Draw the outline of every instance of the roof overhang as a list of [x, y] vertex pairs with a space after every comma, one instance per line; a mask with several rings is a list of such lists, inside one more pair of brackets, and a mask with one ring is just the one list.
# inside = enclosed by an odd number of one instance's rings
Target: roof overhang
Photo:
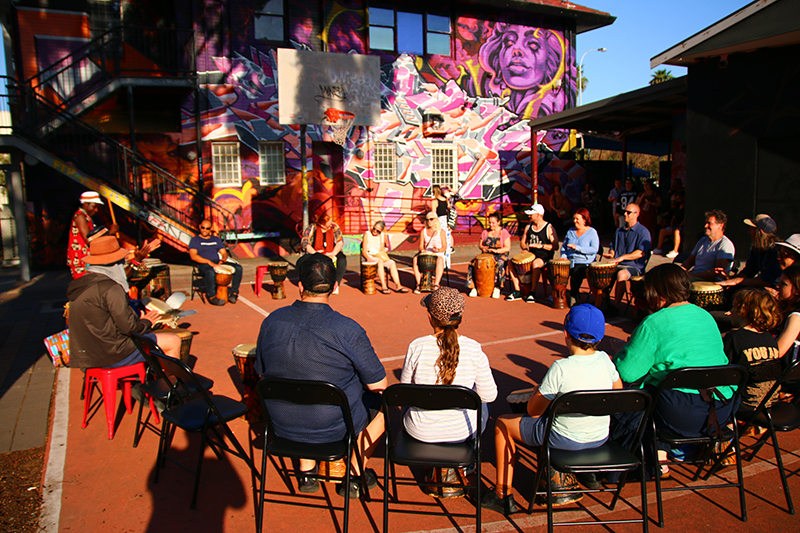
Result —
[[716, 57], [768, 47], [774, 47], [800, 43], [800, 3], [795, 0], [757, 0], [726, 17], [651, 59], [651, 69], [663, 64], [678, 66], [687, 66], [705, 58]]
[[667, 150], [672, 138], [673, 115], [685, 112], [687, 97], [687, 75], [572, 109], [535, 119], [529, 122], [532, 131], [555, 129], [575, 129], [582, 133], [618, 142], [624, 140], [663, 147], [647, 149], [645, 153]]
[[610, 25], [617, 19], [608, 13], [596, 10], [564, 0], [462, 0], [461, 4], [471, 4], [498, 8], [502, 8], [539, 14], [564, 20], [574, 21], [578, 34]]

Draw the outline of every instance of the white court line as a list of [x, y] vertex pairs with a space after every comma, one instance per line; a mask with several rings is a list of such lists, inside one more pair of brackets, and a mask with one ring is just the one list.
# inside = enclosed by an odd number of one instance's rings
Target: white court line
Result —
[[265, 317], [269, 316], [269, 312], [266, 311], [244, 297], [240, 295], [238, 299], [240, 301], [260, 314]]
[[[500, 533], [510, 531], [518, 532], [522, 530], [539, 526], [547, 526], [547, 517], [543, 506], [533, 512], [538, 514], [527, 516], [518, 513], [519, 519], [514, 518], [487, 523], [482, 521], [482, 532]], [[558, 512], [559, 521], [565, 521], [587, 520], [588, 525], [593, 523], [586, 519], [592, 517], [599, 519], [616, 511], [609, 510], [603, 503], [584, 507], [585, 510]], [[777, 470], [777, 466], [771, 462], [763, 461], [758, 461], [743, 467], [743, 477], [748, 478], [770, 470]], [[475, 533], [475, 525], [464, 525], [458, 528], [446, 528], [426, 530], [419, 530], [412, 533]], [[638, 489], [635, 495], [621, 499], [624, 503], [638, 511], [641, 506], [641, 497]], [[800, 460], [797, 458], [800, 450], [783, 453], [784, 463], [786, 467]], [[656, 496], [654, 486], [647, 494], [649, 515], [656, 509]], [[690, 492], [663, 492], [661, 501], [666, 501], [678, 498], [684, 495], [693, 494]], [[722, 473], [721, 477], [731, 481], [735, 480], [736, 474], [735, 469]], [[686, 487], [701, 486], [712, 481], [685, 482]], [[730, 511], [738, 517], [739, 510], [738, 506]], [[777, 505], [785, 504], [785, 500], [779, 500]], [[776, 479], [776, 487], [780, 487], [779, 479]], [[779, 476], [776, 471], [775, 476]]]
[[[515, 342], [540, 338], [562, 334], [564, 330], [556, 330], [542, 333], [519, 337], [489, 341], [481, 344], [482, 347]], [[381, 362], [384, 362], [405, 359], [405, 354], [400, 356], [395, 356], [383, 358], [379, 358]], [[614, 325], [629, 320], [625, 318], [616, 318], [606, 323]]]
[[61, 366], [58, 370], [54, 413], [52, 423], [50, 444], [43, 489], [43, 501], [40, 513], [39, 526], [42, 531], [54, 533], [58, 531], [62, 498], [62, 493], [64, 469], [67, 446], [69, 403], [70, 369]]

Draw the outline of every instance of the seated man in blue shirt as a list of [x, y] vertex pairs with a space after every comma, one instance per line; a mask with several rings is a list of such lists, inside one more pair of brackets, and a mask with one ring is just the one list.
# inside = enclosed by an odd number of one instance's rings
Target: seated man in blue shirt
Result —
[[[273, 312], [263, 321], [257, 341], [255, 369], [263, 377], [312, 380], [332, 383], [342, 389], [348, 398], [355, 431], [359, 434], [358, 445], [365, 462], [372, 454], [384, 431], [384, 420], [380, 410], [380, 393], [388, 384], [385, 370], [378, 358], [364, 330], [354, 321], [333, 310], [328, 303], [329, 297], [336, 287], [336, 270], [330, 257], [324, 254], [304, 254], [296, 263], [299, 279], [300, 300]], [[270, 400], [267, 405], [276, 435], [299, 442], [322, 443], [340, 441], [344, 436], [346, 428], [340, 409], [327, 406], [298, 406]], [[299, 491], [307, 493], [319, 491], [318, 468], [313, 460], [300, 459]], [[337, 486], [337, 493], [342, 497], [359, 498], [361, 491], [360, 480], [352, 481], [349, 488]], [[377, 476], [370, 468], [366, 472], [369, 489], [377, 484]], [[354, 460], [351, 465], [354, 473], [360, 474]]]
[[199, 225], [200, 234], [190, 239], [189, 250], [190, 257], [204, 279], [207, 298], [212, 305], [222, 306], [226, 303], [221, 299], [216, 298], [216, 276], [214, 268], [223, 264], [233, 267], [234, 271], [228, 293], [228, 302], [236, 304], [243, 272], [242, 266], [237, 263], [227, 262], [230, 254], [220, 238], [211, 234], [212, 223], [208, 220], [203, 220]]
[[616, 276], [615, 304], [618, 309], [626, 287], [626, 282], [633, 276], [643, 275], [651, 245], [651, 237], [649, 231], [643, 225], [638, 223], [638, 219], [640, 212], [640, 207], [634, 203], [630, 203], [625, 208], [623, 212], [625, 222], [624, 226], [616, 230], [613, 243], [610, 251], [602, 255], [619, 266]]

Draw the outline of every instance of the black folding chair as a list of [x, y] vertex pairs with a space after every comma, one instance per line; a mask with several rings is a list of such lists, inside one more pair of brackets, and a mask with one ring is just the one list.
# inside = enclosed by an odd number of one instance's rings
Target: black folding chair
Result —
[[[263, 378], [257, 385], [256, 389], [266, 420], [264, 451], [262, 458], [262, 482], [260, 486], [256, 514], [256, 528], [258, 533], [262, 532], [264, 504], [265, 501], [304, 506], [329, 508], [328, 505], [311, 505], [289, 501], [265, 500], [267, 456], [296, 459], [305, 459], [330, 462], [342, 459], [348, 464], [351, 456], [355, 453], [360, 472], [362, 495], [369, 501], [368, 486], [363, 461], [356, 442], [357, 436], [353, 425], [348, 398], [342, 390], [331, 383], [280, 378]], [[340, 407], [345, 424], [346, 432], [342, 440], [328, 443], [308, 443], [291, 440], [279, 436], [275, 433], [267, 401], [275, 400], [300, 405], [326, 405]], [[288, 477], [301, 475], [301, 470], [288, 469], [284, 467], [283, 476], [292, 497], [297, 495]], [[337, 510], [343, 510], [343, 532], [347, 533], [349, 517], [349, 498], [345, 495], [343, 508], [333, 508]], [[345, 469], [344, 487], [350, 487], [351, 467]], [[337, 479], [329, 476], [317, 475], [318, 479], [325, 481]], [[321, 498], [309, 496], [305, 500]]]
[[[666, 492], [733, 487], [737, 487], [739, 491], [742, 521], [747, 522], [744, 485], [741, 463], [739, 436], [735, 410], [731, 414], [730, 420], [719, 420], [719, 433], [715, 435], [706, 435], [698, 437], [687, 437], [657, 429], [655, 422], [655, 415], [661, 395], [667, 389], [686, 389], [710, 392], [718, 387], [727, 386], [736, 387], [736, 391], [729, 401], [736, 402], [747, 379], [747, 370], [739, 365], [686, 368], [678, 369], [668, 374], [659, 386], [651, 418], [653, 430], [653, 452], [656, 463], [656, 472], [655, 476], [659, 527], [664, 527], [664, 521], [662, 492]], [[693, 464], [699, 465], [691, 481], [697, 481], [712, 457], [718, 444], [727, 444], [732, 439], [734, 444], [737, 472], [737, 482], [711, 485], [670, 487], [662, 489], [660, 465]], [[678, 448], [690, 444], [705, 446], [705, 451], [699, 458], [658, 463], [658, 441], [668, 444], [672, 448]], [[732, 423], [732, 428], [727, 426]]]
[[[134, 388], [142, 393], [142, 399], [139, 403], [139, 408], [134, 438], [133, 447], [136, 448], [145, 430], [149, 430], [160, 436], [161, 431], [159, 427], [150, 422], [151, 414], [149, 409], [146, 420], [142, 421], [144, 398], [148, 396], [152, 397], [157, 406], [161, 411], [176, 404], [177, 398], [170, 398], [171, 389], [170, 384], [176, 384], [176, 378], [172, 376], [167, 376], [158, 360], [154, 358], [152, 354], [157, 351], [163, 355], [163, 351], [149, 338], [136, 334], [130, 334], [131, 338], [139, 351], [143, 356], [148, 367], [148, 374], [154, 377], [143, 383], [135, 385]], [[206, 390], [210, 390], [213, 386], [213, 380], [195, 373], [200, 385]], [[184, 384], [189, 388], [185, 390], [178, 389], [182, 396], [190, 396], [195, 394], [194, 382]]]
[[[621, 523], [642, 523], [643, 531], [648, 532], [647, 496], [645, 482], [641, 483], [642, 519], [583, 522], [554, 522], [553, 495], [582, 493], [615, 492], [609, 509], [614, 509], [629, 473], [638, 469], [640, 479], [644, 479], [644, 451], [642, 437], [652, 404], [651, 395], [637, 388], [599, 391], [575, 391], [564, 394], [553, 401], [548, 409], [548, 417], [544, 439], [538, 455], [538, 466], [532, 495], [527, 512], [532, 513], [542, 479], [549, 480], [552, 475], [552, 469], [567, 473], [578, 474], [620, 472], [621, 476], [616, 489], [569, 489], [553, 491], [550, 483], [546, 482], [548, 532], [552, 533], [554, 526], [568, 526]], [[610, 440], [596, 448], [574, 451], [551, 448], [549, 442], [553, 421], [559, 416], [578, 414], [588, 416], [609, 416], [618, 413], [642, 413], [633, 441], [628, 449]]]
[[[794, 516], [795, 512], [788, 484], [787, 477], [798, 474], [800, 469], [789, 472], [787, 476], [783, 462], [781, 450], [778, 443], [776, 432], [788, 432], [796, 430], [800, 425], [800, 405], [789, 401], [778, 401], [769, 406], [770, 399], [779, 392], [784, 383], [800, 379], [800, 359], [785, 369], [755, 410], [750, 413], [740, 413], [745, 424], [741, 431], [743, 433], [753, 426], [768, 429], [754, 444], [742, 447], [742, 451], [749, 450], [750, 454], [743, 459], [749, 461], [753, 459], [767, 441], [771, 438], [778, 468], [788, 508], [788, 512]], [[720, 456], [706, 478], [719, 468], [730, 447], [730, 445]]]
[[[388, 532], [388, 518], [390, 512], [413, 514], [438, 515], [438, 512], [399, 509], [389, 510], [389, 471], [391, 467], [393, 494], [393, 502], [399, 504], [397, 485], [417, 485], [416, 479], [408, 478], [397, 478], [395, 465], [461, 469], [475, 465], [476, 483], [471, 486], [464, 480], [460, 484], [425, 482], [432, 487], [473, 489], [475, 493], [475, 508], [476, 531], [481, 531], [481, 509], [480, 504], [482, 404], [479, 395], [473, 390], [453, 385], [394, 384], [383, 392], [383, 408], [385, 417], [384, 510], [384, 532]], [[400, 427], [393, 431], [391, 426], [389, 412], [391, 407], [412, 407], [426, 410], [465, 409], [477, 411], [475, 437], [462, 443], [426, 443], [413, 438], [404, 429], [401, 422]], [[473, 514], [447, 514], [454, 517], [472, 517]]]
[[[175, 382], [169, 381], [169, 401], [175, 400], [176, 404], [165, 409], [161, 414], [163, 419], [153, 483], [158, 483], [159, 473], [163, 459], [168, 459], [194, 475], [195, 479], [190, 508], [195, 509], [206, 442], [210, 446], [218, 458], [222, 459], [221, 451], [243, 459], [247, 464], [256, 479], [260, 477], [251, 458], [245, 451], [226, 422], [243, 416], [248, 410], [244, 403], [225, 396], [211, 395], [203, 386], [200, 380], [186, 364], [179, 360], [166, 356], [158, 350], [150, 352], [154, 359], [158, 362], [165, 372], [175, 377]], [[196, 467], [193, 471], [167, 455], [171, 425], [192, 433], [201, 433], [201, 444]], [[193, 398], [184, 393], [188, 390], [195, 390], [197, 397]], [[227, 445], [219, 429], [234, 447]], [[210, 437], [209, 430], [215, 435], [216, 439]]]

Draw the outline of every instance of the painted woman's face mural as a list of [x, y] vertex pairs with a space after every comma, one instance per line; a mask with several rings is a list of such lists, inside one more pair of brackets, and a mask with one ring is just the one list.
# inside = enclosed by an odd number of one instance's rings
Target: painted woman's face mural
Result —
[[546, 74], [546, 65], [547, 43], [541, 38], [539, 29], [517, 25], [508, 25], [502, 35], [502, 46], [500, 54], [500, 66], [502, 77], [511, 89], [527, 89], [542, 84]]

